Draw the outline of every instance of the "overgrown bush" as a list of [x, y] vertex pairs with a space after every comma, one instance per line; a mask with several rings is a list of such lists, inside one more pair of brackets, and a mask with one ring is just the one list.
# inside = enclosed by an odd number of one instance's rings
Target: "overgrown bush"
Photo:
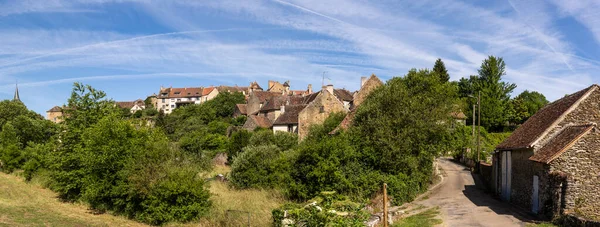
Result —
[[271, 145], [265, 145], [261, 146], [251, 146], [244, 148], [242, 153], [235, 157], [232, 166], [232, 170], [230, 174], [232, 185], [239, 189], [250, 188], [273, 188], [285, 186], [290, 180], [289, 172], [292, 167], [294, 155], [293, 151], [288, 151], [282, 152], [277, 146]]

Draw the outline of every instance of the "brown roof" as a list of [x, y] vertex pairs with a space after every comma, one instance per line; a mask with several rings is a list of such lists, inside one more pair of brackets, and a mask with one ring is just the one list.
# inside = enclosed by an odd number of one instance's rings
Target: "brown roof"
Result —
[[259, 127], [264, 128], [269, 128], [273, 125], [272, 124], [268, 118], [263, 116], [254, 115], [250, 115], [249, 118], [253, 120]]
[[278, 117], [273, 124], [274, 125], [281, 125], [298, 124], [298, 117], [299, 113], [308, 105], [300, 104], [302, 105], [286, 105], [285, 108], [285, 112]]
[[497, 149], [509, 149], [526, 148], [532, 146], [535, 141], [540, 137], [562, 116], [568, 112], [571, 107], [587, 93], [597, 87], [599, 85], [594, 85], [551, 103], [541, 109], [518, 128], [505, 140], [497, 146]]
[[236, 85], [237, 86], [222, 86], [224, 85], [217, 87], [217, 90], [221, 92], [246, 92], [248, 89], [248, 87], [240, 87]]
[[591, 130], [596, 125], [592, 124], [588, 124], [586, 125], [572, 126], [568, 126], [564, 128], [561, 132], [549, 141], [545, 146], [541, 148], [532, 156], [528, 159], [533, 161], [540, 162], [548, 164], [549, 163], [572, 146], [572, 145]]
[[260, 103], [264, 103], [265, 102], [269, 99], [276, 96], [280, 96], [283, 95], [279, 92], [260, 91], [259, 91], [256, 91], [251, 94], [255, 95], [259, 99]]
[[[189, 88], [165, 88], [160, 90], [159, 95], [160, 98], [175, 98], [194, 97], [201, 97], [204, 89], [200, 87], [191, 87]], [[164, 96], [165, 92], [167, 96]]]
[[140, 99], [133, 101], [125, 101], [115, 102], [117, 106], [119, 106], [121, 108], [131, 109], [132, 108], [137, 104], [139, 106], [140, 106], [144, 105], [144, 101]]
[[334, 94], [336, 97], [342, 101], [349, 101], [347, 102], [353, 101], [353, 95], [348, 90], [342, 89], [334, 89]]
[[455, 119], [467, 119], [466, 115], [461, 111], [459, 112], [454, 112], [450, 113], [451, 117]]
[[256, 81], [251, 83], [250, 84], [250, 89], [264, 90], [263, 89]]
[[62, 112], [62, 108], [58, 106], [54, 106], [54, 107], [47, 111], [45, 112]]
[[247, 115], [247, 104], [236, 104], [236, 108], [239, 109], [241, 114], [246, 115]]
[[316, 98], [321, 91], [317, 92], [316, 92], [308, 95], [304, 97], [303, 104], [308, 104], [316, 99]]
[[280, 106], [291, 105], [295, 105], [302, 104], [304, 100], [304, 97], [300, 96], [274, 96], [267, 100], [266, 102], [260, 110], [260, 112], [264, 112], [272, 110], [278, 110], [282, 107]]

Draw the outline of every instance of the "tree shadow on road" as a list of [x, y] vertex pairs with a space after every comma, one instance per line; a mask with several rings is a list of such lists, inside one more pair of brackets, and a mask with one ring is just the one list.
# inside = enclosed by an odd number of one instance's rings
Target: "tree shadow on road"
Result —
[[482, 206], [490, 208], [494, 212], [499, 215], [511, 215], [523, 222], [530, 222], [540, 220], [534, 216], [521, 208], [515, 207], [506, 202], [500, 200], [485, 192], [487, 187], [482, 180], [478, 180], [480, 176], [476, 174], [471, 173], [471, 174], [475, 180], [475, 185], [465, 185], [465, 190], [463, 190], [463, 194], [473, 203], [478, 206]]

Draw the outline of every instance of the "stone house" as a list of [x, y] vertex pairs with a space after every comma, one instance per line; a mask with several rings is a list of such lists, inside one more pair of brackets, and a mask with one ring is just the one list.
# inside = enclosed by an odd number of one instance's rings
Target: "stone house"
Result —
[[[322, 91], [307, 96], [305, 101], [306, 107], [298, 113], [298, 134], [300, 140], [304, 139], [308, 134], [311, 125], [322, 124], [330, 114], [340, 112], [346, 113], [350, 111], [350, 106], [351, 100], [347, 100], [345, 96], [348, 95], [353, 96], [347, 91], [336, 91], [332, 85], [323, 86]], [[341, 95], [339, 97], [335, 94]], [[342, 90], [341, 88], [336, 90]]]
[[299, 114], [306, 106], [304, 103], [299, 105], [287, 105], [282, 108], [282, 112], [280, 116], [275, 120], [272, 126], [273, 132], [284, 131], [282, 132], [298, 133], [298, 124]]
[[383, 83], [376, 75], [372, 74], [369, 78], [365, 77], [361, 77], [361, 84], [360, 89], [353, 94], [353, 99], [351, 107], [350, 112], [343, 120], [338, 127], [329, 133], [334, 134], [340, 130], [344, 130], [348, 129], [351, 125], [355, 115], [357, 109], [372, 92], [379, 87], [384, 85]]
[[523, 207], [540, 216], [550, 217], [570, 213], [575, 213], [585, 216], [599, 218], [600, 214], [600, 145], [600, 132], [596, 126], [600, 121], [600, 88], [597, 84], [551, 103], [541, 109], [518, 128], [507, 139], [497, 146], [493, 159], [493, 165], [492, 188], [501, 198], [514, 204]]
[[277, 81], [268, 80], [268, 87], [267, 91], [272, 92], [277, 92], [282, 93], [287, 90], [288, 91], [289, 91], [290, 85], [289, 86], [289, 81], [287, 81], [283, 84], [282, 84]]
[[282, 93], [275, 92], [261, 91], [254, 91], [249, 95], [246, 108], [247, 110], [247, 114], [250, 115], [254, 115], [258, 114], [259, 111], [267, 101], [268, 100], [273, 97], [282, 95]]
[[301, 104], [305, 101], [305, 97], [297, 95], [293, 96], [276, 96], [272, 97], [266, 101], [259, 111], [258, 115], [261, 115], [268, 118], [272, 123], [282, 114], [284, 109], [286, 105], [297, 105]]
[[58, 106], [54, 106], [54, 107], [47, 111], [46, 112], [47, 116], [47, 120], [49, 120], [55, 123], [62, 123], [60, 122], [64, 121], [63, 116], [63, 108]]

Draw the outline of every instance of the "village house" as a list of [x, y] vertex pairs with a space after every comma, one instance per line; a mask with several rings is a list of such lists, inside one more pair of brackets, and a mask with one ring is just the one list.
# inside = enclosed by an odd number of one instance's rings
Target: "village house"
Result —
[[155, 107], [158, 111], [162, 111], [166, 114], [170, 114], [175, 109], [182, 106], [193, 104], [200, 104], [207, 101], [212, 99], [218, 95], [219, 91], [214, 87], [202, 88], [204, 87], [177, 88], [173, 88], [171, 87], [167, 88], [161, 87], [160, 91], [157, 97], [158, 102]]
[[518, 128], [504, 141], [498, 145], [493, 157], [493, 167], [492, 186], [494, 190], [502, 199], [522, 207], [542, 216], [550, 217], [570, 213], [599, 218], [600, 214], [600, 167], [600, 130], [596, 127], [600, 120], [600, 87], [596, 84], [558, 100], [541, 109]]
[[298, 119], [299, 114], [306, 106], [304, 103], [299, 105], [288, 105], [284, 106], [281, 110], [281, 115], [272, 123], [273, 132], [278, 132], [278, 131], [294, 133], [298, 133]]
[[340, 130], [344, 130], [348, 129], [351, 125], [353, 121], [356, 111], [358, 108], [364, 101], [374, 90], [383, 85], [383, 83], [376, 75], [372, 74], [369, 78], [365, 77], [361, 77], [361, 84], [360, 89], [353, 94], [353, 99], [350, 111], [342, 121], [339, 126], [329, 134], [335, 134]]
[[63, 116], [63, 108], [62, 108], [58, 106], [54, 106], [54, 107], [47, 111], [46, 112], [47, 116], [47, 120], [49, 120], [55, 123], [62, 123], [60, 122], [64, 121]]
[[317, 124], [322, 124], [330, 114], [340, 112], [345, 113], [349, 112], [353, 100], [352, 95], [350, 92], [344, 89], [334, 89], [333, 85], [323, 86], [322, 91], [307, 96], [307, 100], [303, 103], [307, 106], [298, 113], [298, 135], [300, 140], [303, 140], [309, 133], [310, 126]]
[[139, 100], [131, 101], [125, 101], [115, 102], [115, 105], [121, 108], [128, 109], [132, 114], [138, 111], [146, 109], [145, 108], [145, 104], [144, 100], [138, 99]]
[[236, 104], [235, 108], [234, 109], [233, 117], [236, 118], [242, 116], [247, 116], [247, 104]]

